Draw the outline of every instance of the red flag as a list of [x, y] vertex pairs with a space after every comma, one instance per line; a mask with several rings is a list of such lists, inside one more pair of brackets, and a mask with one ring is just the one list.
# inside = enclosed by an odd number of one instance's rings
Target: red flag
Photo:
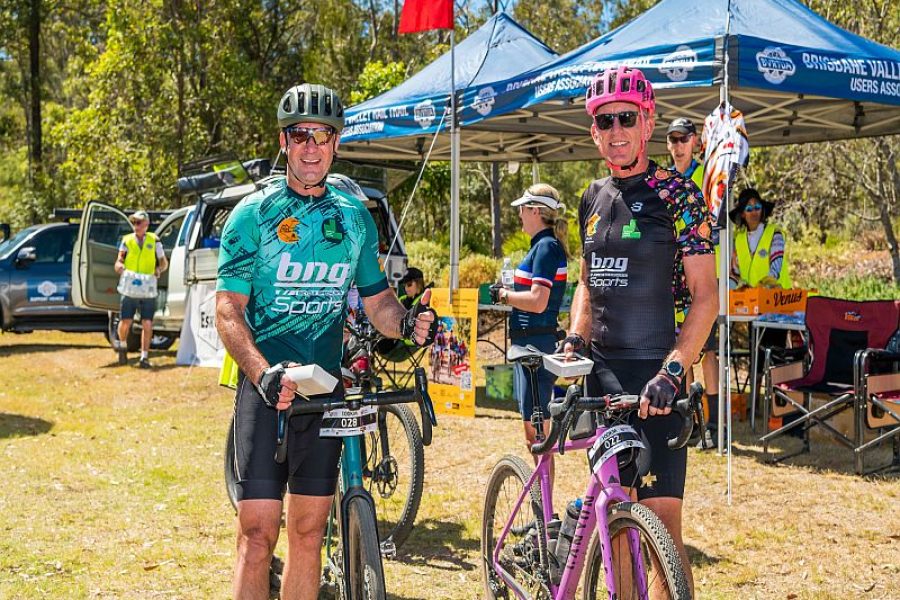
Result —
[[401, 11], [398, 33], [412, 33], [437, 29], [453, 29], [453, 14], [454, 4], [453, 0], [406, 0]]

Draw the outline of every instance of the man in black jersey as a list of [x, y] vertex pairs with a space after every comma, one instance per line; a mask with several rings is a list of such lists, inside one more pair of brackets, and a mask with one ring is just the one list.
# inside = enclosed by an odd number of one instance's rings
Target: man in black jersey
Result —
[[619, 67], [597, 74], [587, 92], [586, 107], [593, 120], [591, 135], [613, 176], [592, 182], [583, 195], [578, 213], [583, 246], [580, 283], [573, 299], [570, 331], [564, 349], [589, 353], [595, 365], [585, 384], [589, 395], [624, 393], [641, 395], [640, 410], [633, 426], [649, 440], [651, 459], [647, 473], [638, 473], [635, 466], [622, 470], [623, 484], [632, 488], [632, 495], [652, 509], [663, 521], [679, 549], [692, 588], [693, 581], [682, 537], [681, 515], [688, 450], [670, 451], [666, 441], [679, 430], [679, 420], [671, 414], [671, 405], [681, 389], [686, 367], [695, 362], [717, 313], [717, 286], [707, 207], [695, 184], [680, 174], [661, 168], [647, 158], [647, 145], [654, 128], [655, 102], [651, 85], [637, 68]]

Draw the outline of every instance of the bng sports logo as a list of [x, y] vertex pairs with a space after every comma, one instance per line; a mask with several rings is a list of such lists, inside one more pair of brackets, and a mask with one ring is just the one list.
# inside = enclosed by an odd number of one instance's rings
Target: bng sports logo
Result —
[[791, 58], [779, 47], [767, 47], [763, 51], [756, 54], [756, 58], [758, 69], [763, 75], [766, 81], [772, 84], [778, 85], [785, 81], [786, 78], [794, 74], [796, 70], [795, 65]]
[[343, 310], [343, 292], [348, 281], [351, 269], [350, 264], [342, 263], [329, 264], [322, 262], [294, 262], [290, 253], [282, 252], [276, 273], [276, 296], [273, 302], [272, 312], [279, 313], [317, 315], [336, 313]]
[[593, 254], [590, 261], [589, 284], [592, 287], [628, 287], [628, 257], [619, 257], [599, 256]]

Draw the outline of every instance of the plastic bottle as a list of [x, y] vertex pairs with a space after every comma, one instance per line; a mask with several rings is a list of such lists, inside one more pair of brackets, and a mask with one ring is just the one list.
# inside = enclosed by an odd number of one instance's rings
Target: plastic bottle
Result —
[[513, 289], [514, 285], [514, 270], [512, 266], [511, 260], [509, 257], [505, 257], [501, 269], [501, 282], [506, 289]]
[[577, 498], [571, 501], [567, 507], [566, 512], [563, 518], [555, 550], [555, 555], [562, 571], [566, 562], [574, 535], [581, 510], [582, 502], [581, 498]]

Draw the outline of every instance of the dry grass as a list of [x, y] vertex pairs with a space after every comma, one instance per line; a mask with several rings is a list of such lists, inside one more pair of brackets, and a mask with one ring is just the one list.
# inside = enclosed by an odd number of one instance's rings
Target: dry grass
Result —
[[[233, 557], [233, 517], [222, 486], [222, 447], [230, 410], [230, 394], [216, 386], [213, 370], [174, 368], [174, 352], [153, 357], [158, 368], [150, 373], [116, 365], [101, 336], [54, 334], [0, 335], [0, 454], [4, 473], [0, 502], [0, 598], [227, 598]], [[737, 426], [733, 503], [729, 507], [725, 497], [726, 459], [691, 451], [685, 522], [700, 598], [900, 598], [900, 480], [854, 477], [848, 451], [821, 443], [814, 445], [813, 454], [788, 466], [766, 466], [746, 427]], [[386, 564], [389, 589], [395, 599], [433, 598], [470, 599], [481, 597], [479, 547], [482, 492], [493, 463], [506, 452], [524, 453], [517, 414], [505, 406], [480, 406], [476, 420], [443, 417], [433, 446], [427, 450], [426, 493], [416, 528], [397, 560]], [[582, 456], [564, 457], [558, 472], [560, 505], [579, 493], [585, 472]]]

